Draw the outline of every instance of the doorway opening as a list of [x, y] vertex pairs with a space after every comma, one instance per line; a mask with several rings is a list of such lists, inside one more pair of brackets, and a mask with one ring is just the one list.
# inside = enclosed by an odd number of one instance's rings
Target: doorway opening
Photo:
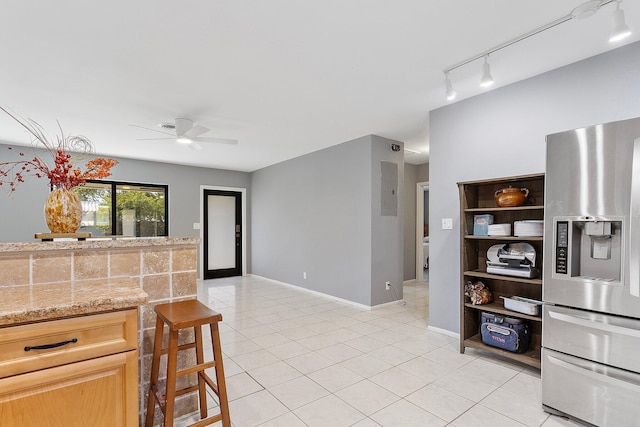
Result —
[[429, 182], [420, 182], [416, 184], [416, 281], [429, 281]]

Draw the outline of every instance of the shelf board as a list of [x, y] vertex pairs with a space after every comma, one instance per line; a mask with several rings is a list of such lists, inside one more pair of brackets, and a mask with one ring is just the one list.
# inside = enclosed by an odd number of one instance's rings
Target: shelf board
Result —
[[462, 273], [466, 276], [480, 278], [492, 279], [515, 282], [531, 284], [536, 285], [542, 285], [542, 279], [529, 279], [510, 276], [490, 274], [480, 270], [473, 270], [471, 271], [465, 271]]
[[474, 348], [491, 353], [500, 355], [506, 358], [540, 369], [541, 365], [540, 348], [537, 347], [531, 348], [526, 352], [520, 354], [511, 352], [487, 345], [482, 342], [480, 334], [478, 334], [464, 340], [464, 347]]
[[510, 241], [543, 241], [543, 236], [483, 236], [469, 235], [465, 235], [464, 238], [471, 240], [487, 240]]
[[535, 174], [530, 174], [514, 176], [503, 177], [488, 179], [458, 182], [457, 185], [473, 185], [473, 186], [502, 183], [506, 183], [511, 184], [521, 181], [542, 180], [544, 179], [545, 175], [544, 173], [533, 173]]
[[510, 310], [504, 308], [503, 304], [496, 302], [480, 305], [474, 305], [470, 303], [465, 303], [464, 305], [465, 307], [477, 310], [490, 312], [517, 318], [540, 322], [543, 320], [540, 316], [534, 316], [521, 313]]
[[526, 205], [528, 206], [508, 207], [486, 207], [470, 208], [464, 209], [464, 212], [474, 213], [475, 212], [489, 212], [512, 211], [535, 210], [544, 210], [544, 205]]

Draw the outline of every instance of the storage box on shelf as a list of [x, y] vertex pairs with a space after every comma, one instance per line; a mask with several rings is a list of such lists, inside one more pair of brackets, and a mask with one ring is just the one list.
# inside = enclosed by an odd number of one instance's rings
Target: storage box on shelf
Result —
[[[481, 215], [492, 215], [494, 224], [511, 224], [513, 228], [514, 221], [533, 220], [544, 220], [544, 174], [527, 175], [458, 183], [460, 195], [461, 217], [461, 306], [460, 353], [469, 347], [500, 355], [534, 367], [541, 368], [540, 355], [542, 328], [542, 317], [524, 314], [504, 308], [502, 296], [507, 297], [517, 296], [538, 300], [542, 300], [542, 273], [533, 279], [487, 273], [487, 252], [490, 247], [499, 244], [522, 242], [529, 244], [535, 249], [536, 254], [535, 267], [541, 271], [542, 263], [543, 236], [520, 236], [506, 235], [482, 236], [474, 235], [474, 217]], [[483, 344], [480, 334], [481, 316], [482, 311], [528, 320], [531, 339], [529, 350], [521, 354], [514, 353]], [[529, 194], [525, 204], [517, 207], [499, 207], [495, 201], [496, 192], [507, 187], [526, 188]], [[493, 303], [474, 306], [464, 294], [464, 285], [469, 281], [475, 282], [479, 280], [486, 284], [493, 295]]]

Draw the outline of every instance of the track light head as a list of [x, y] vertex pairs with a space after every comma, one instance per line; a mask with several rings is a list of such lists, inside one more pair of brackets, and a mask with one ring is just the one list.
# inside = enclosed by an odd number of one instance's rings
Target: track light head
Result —
[[449, 74], [447, 71], [445, 74], [446, 100], [451, 101], [455, 99], [457, 94], [455, 90], [453, 88], [451, 82], [449, 78]]
[[626, 38], [631, 34], [631, 30], [630, 30], [625, 21], [624, 12], [620, 7], [620, 0], [616, 1], [616, 8], [612, 15], [612, 24], [609, 42], [617, 42]]
[[494, 84], [494, 81], [491, 75], [490, 70], [490, 65], [488, 62], [488, 55], [485, 55], [484, 59], [485, 59], [483, 66], [483, 71], [481, 80], [480, 85], [481, 87], [485, 88], [489, 87]]

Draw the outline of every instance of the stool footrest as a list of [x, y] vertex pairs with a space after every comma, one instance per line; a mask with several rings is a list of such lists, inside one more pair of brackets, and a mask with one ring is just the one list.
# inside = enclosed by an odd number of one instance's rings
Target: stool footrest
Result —
[[166, 414], [166, 395], [161, 394], [157, 387], [157, 385], [153, 384], [152, 384], [150, 388], [149, 393], [153, 394], [157, 403], [163, 414]]
[[215, 415], [199, 421], [195, 423], [191, 424], [185, 427], [203, 427], [214, 423], [222, 420], [222, 413]]
[[186, 375], [206, 369], [217, 366], [215, 361], [210, 361], [212, 362], [208, 362], [191, 367], [177, 372], [176, 375], [178, 377]]
[[181, 395], [186, 394], [193, 391], [197, 391], [199, 388], [197, 384], [195, 385], [194, 385], [177, 390], [176, 389], [175, 395], [176, 397]]
[[202, 372], [201, 374], [203, 378], [207, 384], [218, 397], [220, 397], [220, 393], [217, 384], [212, 381], [212, 380], [206, 373]]
[[[180, 345], [177, 347], [178, 351], [186, 350], [187, 349], [196, 348], [196, 343], [194, 342], [190, 343], [188, 343]], [[162, 355], [168, 354], [169, 349], [168, 347], [162, 349], [161, 352]]]

